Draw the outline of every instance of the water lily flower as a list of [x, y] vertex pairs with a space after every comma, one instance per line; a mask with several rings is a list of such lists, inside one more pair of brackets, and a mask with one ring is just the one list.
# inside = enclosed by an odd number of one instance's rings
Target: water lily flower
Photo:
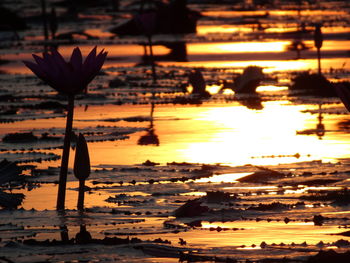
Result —
[[27, 61], [22, 62], [39, 78], [56, 90], [61, 93], [69, 95], [75, 95], [86, 89], [88, 85], [95, 77], [99, 72], [108, 54], [103, 49], [97, 56], [96, 47], [94, 47], [83, 62], [82, 54], [78, 46], [73, 51], [69, 61], [67, 62], [57, 50], [53, 50], [50, 52], [44, 52], [42, 57], [32, 54], [35, 62]]
[[88, 84], [90, 83], [99, 72], [107, 56], [107, 52], [102, 51], [97, 55], [96, 51], [97, 47], [93, 48], [86, 58], [84, 63], [80, 49], [78, 47], [73, 50], [70, 60], [67, 62], [57, 50], [53, 50], [50, 52], [44, 52], [42, 58], [34, 54], [33, 55], [35, 62], [28, 61], [22, 61], [34, 74], [60, 93], [66, 94], [68, 99], [67, 112], [67, 116], [61, 165], [60, 170], [58, 191], [56, 208], [59, 210], [64, 210], [65, 202], [66, 187], [70, 146], [73, 123], [74, 103], [74, 99], [75, 95], [87, 89]]
[[79, 180], [79, 191], [77, 207], [79, 210], [83, 210], [84, 206], [85, 181], [89, 176], [91, 171], [89, 153], [87, 143], [83, 135], [80, 132], [77, 143], [76, 150], [74, 165], [74, 173], [75, 177]]

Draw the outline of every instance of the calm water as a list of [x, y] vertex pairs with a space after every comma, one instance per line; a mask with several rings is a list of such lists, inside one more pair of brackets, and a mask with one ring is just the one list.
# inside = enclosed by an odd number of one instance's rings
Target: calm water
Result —
[[[91, 165], [94, 171], [86, 185], [91, 188], [86, 194], [85, 207], [92, 209], [87, 217], [75, 212], [78, 181], [69, 174], [66, 207], [73, 214], [59, 217], [55, 214], [56, 192], [55, 175], [31, 179], [39, 185], [29, 189], [16, 189], [11, 192], [26, 194], [22, 206], [27, 211], [7, 211], [0, 224], [9, 224], [11, 218], [18, 226], [24, 225], [26, 234], [36, 233], [38, 240], [60, 238], [59, 224], [66, 223], [71, 233], [76, 233], [80, 224], [86, 224], [95, 238], [110, 236], [128, 236], [149, 239], [161, 238], [170, 240], [173, 247], [178, 247], [179, 238], [184, 238], [198, 253], [233, 255], [242, 258], [259, 259], [270, 255], [304, 256], [302, 250], [281, 246], [267, 250], [254, 246], [264, 242], [270, 243], [301, 244], [306, 241], [311, 251], [316, 253], [319, 248], [314, 246], [322, 240], [329, 243], [328, 248], [334, 248], [333, 242], [345, 237], [329, 235], [343, 231], [338, 227], [347, 227], [350, 222], [339, 220], [349, 214], [348, 206], [333, 206], [330, 202], [306, 201], [302, 207], [263, 211], [244, 209], [261, 203], [268, 204], [276, 202], [291, 205], [297, 203], [301, 195], [314, 191], [338, 191], [348, 186], [347, 165], [350, 154], [349, 116], [338, 98], [322, 98], [310, 96], [296, 96], [287, 91], [294, 73], [307, 70], [317, 72], [316, 50], [313, 46], [312, 32], [302, 38], [308, 49], [301, 51], [299, 60], [296, 52], [287, 50], [293, 39], [285, 33], [296, 31], [299, 21], [307, 22], [307, 28], [313, 30], [312, 24], [324, 19], [333, 21], [323, 27], [325, 40], [322, 49], [322, 66], [325, 76], [332, 81], [345, 81], [350, 79], [349, 41], [346, 37], [350, 30], [347, 22], [350, 14], [336, 4], [322, 1], [316, 10], [302, 11], [300, 18], [294, 7], [286, 6], [269, 11], [269, 16], [261, 20], [263, 30], [258, 31], [255, 24], [238, 23], [241, 19], [264, 15], [265, 11], [234, 12], [231, 6], [214, 5], [205, 7], [191, 1], [191, 8], [203, 11], [204, 16], [199, 22], [196, 34], [184, 36], [154, 36], [153, 40], [182, 41], [186, 44], [187, 62], [157, 61], [156, 69], [160, 75], [173, 69], [183, 75], [194, 67], [201, 67], [212, 97], [197, 104], [179, 104], [165, 103], [166, 99], [189, 94], [178, 93], [159, 92], [151, 121], [151, 104], [142, 102], [142, 98], [151, 96], [151, 92], [132, 84], [116, 88], [109, 87], [109, 81], [116, 77], [149, 81], [150, 66], [136, 67], [144, 53], [143, 47], [138, 43], [146, 41], [141, 37], [110, 39], [109, 27], [125, 19], [125, 14], [105, 14], [99, 9], [95, 9], [97, 19], [78, 25], [68, 21], [59, 26], [61, 33], [75, 28], [99, 37], [99, 40], [76, 39], [76, 43], [60, 45], [58, 50], [68, 58], [73, 47], [80, 46], [85, 55], [94, 45], [108, 50], [109, 56], [102, 70], [106, 73], [90, 85], [91, 94], [113, 93], [117, 95], [90, 99], [82, 99], [75, 108], [74, 127], [88, 131], [102, 125], [143, 128], [125, 139], [89, 143]], [[38, 84], [21, 62], [42, 51], [40, 42], [43, 38], [40, 27], [34, 27], [20, 34], [22, 40], [10, 45], [4, 45], [0, 51], [1, 58], [10, 62], [0, 66], [2, 82], [0, 88], [1, 94], [20, 94], [37, 92]], [[231, 92], [219, 93], [219, 81], [231, 79], [249, 65], [260, 66], [273, 81], [264, 81], [259, 88], [253, 105]], [[189, 200], [206, 196], [207, 191], [219, 191], [237, 195], [240, 199], [227, 204], [209, 204], [212, 214], [200, 217], [201, 227], [183, 229], [194, 218], [177, 219], [170, 213]], [[40, 116], [34, 120], [24, 116], [22, 121], [0, 124], [0, 139], [8, 133], [35, 131], [39, 129], [64, 128], [65, 117], [45, 119]], [[252, 174], [260, 165], [294, 175], [273, 182], [241, 183], [239, 179]], [[184, 182], [169, 179], [192, 176], [203, 164], [214, 165], [213, 174]], [[138, 141], [145, 136], [151, 125], [160, 145], [139, 145]], [[153, 262], [174, 262], [173, 258], [161, 259], [130, 251], [131, 255]], [[37, 169], [59, 168], [59, 161], [33, 162]], [[317, 214], [336, 218], [316, 227], [311, 219]], [[154, 53], [158, 56], [168, 55], [169, 51], [164, 45], [154, 45]], [[334, 183], [308, 185], [305, 181], [334, 178]], [[38, 98], [23, 101], [17, 115], [26, 112], [25, 106], [42, 99]], [[147, 160], [161, 164], [148, 171], [142, 164]], [[13, 234], [6, 232], [8, 240], [24, 238], [19, 230]], [[39, 148], [39, 152], [61, 155], [61, 149], [44, 150]], [[20, 252], [5, 251], [15, 259], [24, 260]], [[175, 233], [164, 226], [169, 222], [176, 226], [180, 233]], [[107, 251], [102, 256], [97, 253], [90, 257], [108, 257], [116, 252]], [[188, 163], [188, 167], [166, 165], [171, 162]], [[46, 99], [55, 94], [42, 86]], [[38, 7], [32, 7], [27, 15], [40, 13]], [[139, 122], [125, 121], [130, 116], [144, 120]], [[0, 110], [6, 109], [15, 102], [4, 102]], [[1, 152], [8, 155], [21, 152], [17, 149]], [[287, 217], [294, 219], [289, 224], [280, 221]], [[73, 165], [74, 151], [71, 150], [70, 169]], [[116, 123], [105, 120], [117, 118], [124, 119]], [[119, 98], [129, 102], [117, 106]], [[110, 212], [112, 208], [129, 214]], [[149, 179], [162, 181], [159, 183], [149, 183]], [[27, 215], [32, 208], [39, 211]], [[217, 227], [229, 229], [221, 233]], [[156, 84], [171, 81], [171, 77]], [[192, 89], [183, 77], [188, 90]], [[48, 216], [53, 222], [47, 222]], [[29, 5], [22, 1], [23, 6]]]

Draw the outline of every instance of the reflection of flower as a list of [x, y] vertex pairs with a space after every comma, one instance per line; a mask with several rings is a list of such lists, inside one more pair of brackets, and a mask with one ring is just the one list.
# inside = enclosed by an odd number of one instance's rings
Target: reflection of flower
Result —
[[139, 145], [154, 145], [159, 146], [160, 143], [159, 140], [158, 136], [155, 133], [153, 128], [151, 128], [146, 132], [148, 133], [140, 137], [137, 143]]
[[105, 60], [107, 53], [103, 50], [96, 56], [96, 47], [91, 50], [83, 63], [83, 61], [80, 49], [77, 46], [73, 51], [69, 62], [66, 62], [62, 56], [57, 50], [53, 50], [49, 53], [47, 52], [43, 53], [43, 58], [33, 54], [33, 57], [36, 63], [28, 61], [23, 61], [28, 68], [41, 79], [57, 91], [69, 95], [74, 95], [86, 89], [88, 84], [93, 80], [100, 70]]

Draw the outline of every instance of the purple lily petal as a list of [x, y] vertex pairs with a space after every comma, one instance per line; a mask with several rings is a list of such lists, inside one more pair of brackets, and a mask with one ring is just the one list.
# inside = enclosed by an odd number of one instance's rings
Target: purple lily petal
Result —
[[91, 77], [93, 70], [96, 57], [96, 46], [95, 46], [88, 55], [85, 60], [83, 64], [83, 76], [85, 79], [89, 79]]
[[32, 62], [28, 61], [23, 61], [24, 64], [36, 75], [41, 79], [45, 81], [47, 78], [46, 74], [45, 73], [41, 68], [40, 66]]
[[63, 65], [67, 64], [67, 63], [63, 57], [57, 50], [53, 49], [51, 52], [52, 57], [53, 57], [56, 62], [57, 63]]
[[94, 63], [94, 67], [90, 73], [89, 71], [88, 81], [91, 82], [100, 71], [105, 60], [107, 55], [107, 52], [103, 52], [101, 51], [97, 57]]
[[103, 52], [105, 51], [103, 50], [96, 56], [93, 66], [94, 67], [90, 70], [96, 74], [99, 72], [102, 66], [103, 65], [107, 55], [107, 52]]
[[52, 57], [49, 53], [45, 52], [44, 54], [43, 52], [43, 59], [37, 59], [37, 62], [41, 62], [40, 64], [38, 63], [43, 69], [44, 70], [51, 75], [58, 72], [59, 70], [58, 66], [54, 61]]
[[89, 68], [91, 67], [96, 56], [96, 51], [97, 47], [95, 46], [88, 55], [85, 60], [83, 66], [85, 68]]
[[56, 64], [54, 63], [53, 62], [51, 56], [47, 53], [43, 53], [43, 58], [37, 56], [33, 54], [33, 56], [37, 63], [42, 69], [46, 74], [47, 75], [51, 77], [49, 78], [57, 78], [59, 75], [59, 70]]
[[77, 46], [73, 51], [71, 56], [70, 63], [75, 71], [80, 72], [82, 69], [82, 55], [80, 50]]
[[106, 58], [107, 54], [104, 50], [100, 51], [98, 55], [96, 56], [97, 47], [94, 47], [90, 52], [83, 63], [82, 55], [80, 50], [77, 46], [72, 53], [68, 63], [57, 50], [53, 50], [49, 53], [45, 52], [42, 57], [35, 55], [33, 57], [36, 63], [25, 61], [24, 64], [35, 74], [49, 85], [58, 91], [67, 94], [76, 94], [87, 88], [87, 86], [99, 72]]
[[32, 55], [37, 64], [41, 67], [44, 67], [45, 65], [45, 60], [42, 58], [34, 54]]
[[99, 73], [105, 61], [107, 56], [107, 52], [103, 52], [105, 53], [100, 53], [96, 58], [95, 65], [93, 70], [94, 71], [90, 73], [92, 78], [91, 80]]
[[66, 62], [60, 53], [56, 50], [52, 50], [51, 53], [52, 62], [56, 65], [57, 65], [61, 72], [63, 74], [67, 77], [69, 77], [69, 71], [70, 71], [68, 67], [67, 66], [68, 63]]
[[53, 64], [52, 66], [50, 62], [47, 58], [47, 54], [44, 53], [43, 56], [45, 58], [42, 58], [34, 54], [32, 55], [34, 59], [43, 72], [48, 76], [52, 74], [54, 72], [51, 72], [55, 69]]

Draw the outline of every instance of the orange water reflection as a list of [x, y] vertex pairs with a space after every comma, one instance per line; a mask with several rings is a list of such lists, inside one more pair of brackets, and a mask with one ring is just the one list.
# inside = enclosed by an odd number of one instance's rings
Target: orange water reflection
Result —
[[[186, 63], [186, 66], [193, 67], [213, 67], [218, 68], [222, 67], [227, 68], [231, 67], [234, 68], [242, 68], [253, 65], [263, 67], [265, 73], [273, 72], [278, 71], [298, 71], [313, 70], [317, 70], [318, 67], [317, 60], [313, 59], [286, 60], [242, 60], [238, 61], [230, 60], [226, 60], [222, 60], [214, 61], [193, 61]], [[347, 68], [350, 63], [350, 58], [344, 58], [328, 58], [322, 59], [322, 65], [323, 69], [338, 68], [343, 68], [345, 64]], [[166, 62], [162, 65], [177, 65], [177, 63], [171, 62]], [[290, 54], [294, 54], [292, 51]], [[289, 57], [292, 58], [293, 56]]]
[[189, 54], [205, 53], [210, 54], [215, 53], [224, 54], [229, 53], [254, 52], [279, 52], [283, 51], [285, 46], [290, 42], [287, 41], [274, 41], [270, 42], [235, 42], [213, 43], [194, 43], [188, 46], [188, 50]]
[[[22, 191], [15, 190], [11, 191], [14, 193], [18, 192], [22, 193], [26, 196], [22, 204], [22, 207], [27, 210], [29, 210], [33, 208], [37, 210], [43, 210], [48, 209], [50, 210], [55, 209], [57, 196], [57, 185], [51, 184], [44, 184], [40, 187], [34, 189], [30, 191]], [[85, 201], [84, 203], [85, 207], [91, 207], [98, 206], [103, 207], [108, 204], [104, 201], [111, 195], [101, 189], [97, 192], [85, 192]], [[79, 182], [77, 181], [67, 183], [66, 201], [65, 205], [66, 209], [76, 209], [77, 205], [78, 192]], [[93, 185], [87, 184], [90, 188]]]
[[193, 182], [198, 183], [207, 183], [209, 182], [214, 183], [231, 182], [229, 183], [238, 182], [237, 180], [250, 174], [252, 173], [233, 173], [231, 174], [224, 174], [214, 175], [208, 178], [203, 178], [197, 179]]
[[[212, 247], [234, 247], [243, 245], [255, 249], [260, 249], [260, 245], [263, 241], [269, 245], [283, 243], [290, 245], [292, 241], [297, 244], [301, 244], [305, 242], [310, 245], [316, 245], [321, 241], [334, 242], [339, 240], [339, 236], [333, 234], [343, 231], [336, 226], [314, 226], [313, 223], [294, 222], [286, 224], [283, 222], [258, 223], [254, 221], [233, 221], [235, 222], [215, 223], [202, 222], [202, 228], [207, 230], [194, 230], [187, 232], [183, 232], [180, 234], [162, 234], [162, 238], [165, 238], [175, 243], [177, 242], [180, 236], [189, 244], [195, 247], [199, 246], [203, 248]], [[215, 231], [209, 231], [210, 228], [216, 228], [218, 227], [230, 229], [228, 230], [219, 232]], [[231, 230], [233, 229], [241, 229], [239, 230]], [[146, 234], [144, 237], [148, 237]]]
[[[298, 12], [295, 10], [278, 10], [260, 11], [224, 11], [220, 10], [218, 11], [214, 10], [216, 11], [207, 11], [203, 12], [203, 15], [209, 16], [222, 17], [234, 17], [241, 18], [247, 16], [262, 16], [267, 14], [271, 16], [298, 16]], [[345, 10], [310, 10], [304, 9], [306, 10], [302, 10], [302, 15], [309, 16], [321, 15], [334, 16], [346, 15], [347, 14]]]
[[[260, 66], [265, 68], [265, 72], [302, 70], [317, 69], [318, 66], [314, 47], [310, 51], [303, 51], [299, 60], [295, 60], [297, 54], [293, 51], [286, 51], [290, 41], [264, 41], [242, 42], [222, 42], [200, 43], [187, 43], [187, 56], [188, 62], [158, 62], [163, 66], [172, 65], [195, 67], [224, 67], [243, 68], [252, 65]], [[108, 59], [104, 67], [117, 66], [132, 66], [139, 62], [144, 51], [142, 45], [128, 44], [121, 44], [119, 45], [100, 45], [99, 48], [105, 48], [108, 52]], [[336, 68], [348, 68], [350, 64], [350, 59], [346, 54], [350, 41], [345, 40], [341, 41], [324, 41], [322, 52], [327, 52], [330, 54], [323, 56], [322, 65], [323, 69]], [[31, 59], [31, 52], [18, 54], [7, 54], [3, 55], [3, 59], [14, 61], [10, 64], [0, 68], [10, 73], [31, 73], [20, 61]], [[161, 45], [154, 46], [154, 55], [166, 55], [170, 50]], [[58, 48], [64, 57], [69, 57], [72, 51], [75, 46], [66, 46]], [[83, 54], [87, 54], [93, 46], [86, 45], [81, 47]], [[313, 41], [305, 41], [309, 46], [313, 47]]]
[[[210, 103], [197, 107], [182, 105], [173, 106], [157, 105], [155, 110], [154, 128], [160, 142], [160, 146], [146, 146], [138, 145], [137, 141], [144, 132], [133, 133], [128, 140], [98, 143], [89, 143], [92, 165], [107, 164], [133, 164], [142, 163], [148, 159], [163, 164], [174, 161], [179, 162], [208, 163], [223, 163], [232, 165], [253, 164], [263, 165], [312, 160], [332, 160], [349, 156], [350, 150], [349, 136], [347, 134], [327, 132], [321, 141], [317, 136], [311, 136], [296, 135], [296, 131], [315, 128], [318, 122], [317, 116], [301, 112], [306, 109], [315, 109], [319, 106], [292, 105], [285, 101], [263, 102], [264, 109], [260, 110], [251, 110], [234, 102], [229, 104], [217, 103]], [[147, 127], [148, 123], [127, 123], [123, 122], [114, 124], [106, 122], [95, 122], [100, 119], [109, 118], [139, 116], [149, 111], [149, 105], [127, 105], [119, 106], [92, 106], [86, 111], [81, 107], [76, 107], [75, 127], [87, 127], [99, 124], [104, 125], [114, 125]], [[61, 118], [52, 120], [25, 121], [19, 124], [0, 125], [0, 130], [3, 134], [8, 131], [23, 130], [23, 127], [63, 127], [65, 121]], [[327, 129], [333, 130], [341, 117], [337, 116], [327, 117], [323, 118]], [[294, 157], [297, 152], [301, 156], [298, 158]], [[61, 153], [60, 149], [56, 151], [57, 155]]]

